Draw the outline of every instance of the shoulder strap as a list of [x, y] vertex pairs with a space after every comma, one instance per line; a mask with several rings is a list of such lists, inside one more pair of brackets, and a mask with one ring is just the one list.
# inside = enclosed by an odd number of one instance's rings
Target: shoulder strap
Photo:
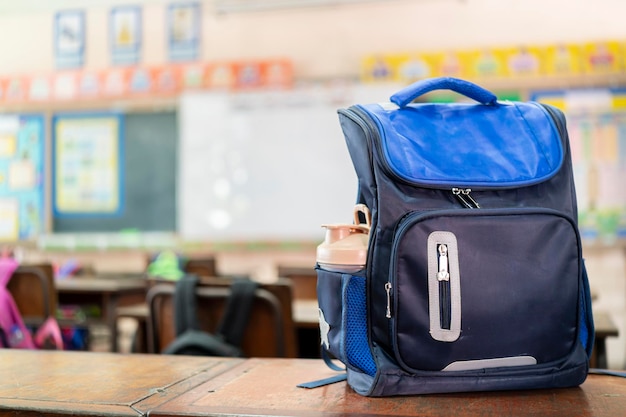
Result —
[[174, 298], [174, 314], [176, 335], [179, 336], [188, 330], [199, 330], [198, 320], [196, 314], [196, 297], [195, 290], [199, 280], [196, 275], [184, 275], [181, 279], [176, 282]]
[[250, 315], [258, 283], [246, 278], [236, 278], [231, 285], [231, 292], [226, 304], [224, 313], [217, 329], [217, 334], [222, 335], [225, 341], [235, 346], [240, 347]]

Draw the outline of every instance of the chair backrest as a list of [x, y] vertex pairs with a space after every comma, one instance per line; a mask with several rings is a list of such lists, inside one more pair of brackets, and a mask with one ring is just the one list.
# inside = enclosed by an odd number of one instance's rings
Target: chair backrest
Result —
[[[249, 321], [245, 330], [241, 348], [246, 357], [296, 357], [298, 352], [291, 303], [291, 284], [285, 280], [269, 284], [261, 284], [256, 292]], [[157, 284], [148, 291], [147, 300], [150, 311], [148, 322], [148, 352], [159, 353], [175, 339], [174, 302], [175, 285]], [[229, 287], [232, 281], [226, 278], [203, 278], [196, 289], [198, 314], [198, 319], [202, 330], [214, 333], [224, 310], [230, 292]]]
[[51, 264], [20, 265], [14, 272], [12, 277], [7, 286], [25, 322], [30, 323], [42, 321], [49, 317], [55, 317], [57, 307], [58, 297], [54, 280], [54, 272]]
[[316, 288], [317, 284], [317, 273], [313, 266], [309, 267], [278, 265], [277, 271], [280, 278], [285, 278], [292, 281], [293, 289], [293, 298], [297, 300], [317, 300], [317, 292]]
[[205, 257], [199, 258], [192, 257], [186, 260], [184, 265], [184, 269], [185, 273], [190, 274], [194, 274], [203, 277], [214, 277], [218, 276], [215, 258], [211, 257]]

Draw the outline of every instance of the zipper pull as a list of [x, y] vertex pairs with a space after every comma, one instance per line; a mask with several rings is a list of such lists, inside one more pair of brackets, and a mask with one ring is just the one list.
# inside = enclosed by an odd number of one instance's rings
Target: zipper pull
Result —
[[386, 292], [387, 299], [386, 314], [386, 318], [391, 318], [391, 290], [392, 286], [390, 282], [387, 282], [384, 287]]
[[451, 189], [453, 194], [461, 203], [464, 207], [471, 209], [477, 209], [481, 207], [474, 198], [470, 195], [471, 189], [469, 188], [463, 189], [455, 187]]
[[464, 190], [462, 190], [462, 194], [470, 200], [470, 201], [474, 206], [474, 208], [480, 209], [481, 207], [475, 199], [470, 195], [472, 189], [468, 188]]
[[448, 269], [448, 259], [447, 255], [448, 247], [444, 244], [440, 244], [438, 247], [438, 251], [439, 255], [438, 262], [439, 266], [437, 276], [438, 281], [449, 281], [450, 275]]

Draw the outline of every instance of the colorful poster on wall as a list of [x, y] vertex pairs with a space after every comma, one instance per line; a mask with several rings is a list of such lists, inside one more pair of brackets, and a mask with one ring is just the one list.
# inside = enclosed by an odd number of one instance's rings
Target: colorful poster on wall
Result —
[[53, 119], [53, 208], [55, 216], [113, 215], [120, 214], [123, 206], [122, 191], [122, 127], [123, 121], [122, 116], [114, 114], [75, 114], [73, 115], [56, 115]]
[[231, 89], [235, 90], [257, 88], [291, 88], [293, 84], [293, 67], [291, 61], [283, 58], [274, 59], [227, 61], [211, 63], [168, 64], [159, 66], [115, 66], [100, 70], [71, 70], [59, 71], [49, 74], [9, 76], [0, 76], [0, 104], [40, 103], [45, 102], [57, 103], [61, 101], [87, 100], [157, 96], [173, 96], [190, 89]]
[[55, 58], [57, 68], [75, 68], [80, 67], [84, 64], [85, 41], [85, 35], [86, 31], [85, 22], [85, 13], [81, 10], [58, 11], [55, 16], [54, 35]]
[[619, 73], [624, 70], [623, 55], [623, 50], [621, 43], [617, 41], [609, 41], [605, 42], [597, 42], [584, 45], [583, 54], [583, 67], [585, 72], [591, 74], [610, 74]]
[[172, 61], [188, 61], [197, 60], [199, 55], [201, 11], [199, 3], [195, 2], [184, 2], [169, 5], [167, 15], [167, 32], [169, 48], [169, 59]]
[[559, 44], [555, 45], [547, 46], [545, 53], [545, 71], [546, 75], [578, 75], [582, 73], [582, 48], [580, 45], [570, 44]]
[[[433, 51], [393, 54], [382, 53], [365, 57], [362, 62], [362, 80], [366, 82], [387, 81], [413, 82], [417, 79], [439, 76], [450, 76], [468, 79], [477, 78], [485, 79], [555, 77], [587, 74], [594, 75], [611, 75], [622, 74], [626, 68], [626, 45], [623, 40], [609, 40], [579, 44], [515, 45], [494, 48], [488, 47], [472, 50]], [[606, 84], [616, 84], [611, 81]]]
[[0, 241], [12, 241], [32, 239], [36, 237], [44, 231], [43, 211], [44, 207], [44, 185], [43, 181], [44, 163], [44, 116], [30, 115], [0, 115]]
[[545, 72], [545, 48], [534, 46], [521, 46], [516, 48], [512, 48], [506, 51], [506, 60], [508, 72], [511, 76], [518, 77], [539, 76]]
[[112, 9], [110, 13], [110, 31], [111, 53], [111, 60], [114, 65], [130, 65], [138, 63], [140, 58], [142, 39], [142, 29], [141, 8], [138, 6], [120, 6]]
[[626, 194], [621, 192], [626, 174], [626, 90], [596, 89], [538, 92], [531, 99], [553, 105], [562, 109], [566, 113], [578, 203], [580, 228], [582, 236], [589, 240], [599, 239], [605, 242], [610, 243], [617, 239], [626, 239]]

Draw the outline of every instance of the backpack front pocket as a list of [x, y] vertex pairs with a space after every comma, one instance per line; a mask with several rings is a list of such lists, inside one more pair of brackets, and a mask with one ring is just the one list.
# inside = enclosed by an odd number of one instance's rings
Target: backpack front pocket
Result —
[[552, 210], [518, 209], [451, 210], [411, 214], [401, 221], [394, 236], [389, 286], [385, 289], [390, 295], [390, 319], [394, 354], [399, 364], [408, 371], [431, 370], [464, 370], [549, 363], [566, 357], [574, 348], [577, 338], [578, 299], [581, 271], [580, 238], [572, 220]]

